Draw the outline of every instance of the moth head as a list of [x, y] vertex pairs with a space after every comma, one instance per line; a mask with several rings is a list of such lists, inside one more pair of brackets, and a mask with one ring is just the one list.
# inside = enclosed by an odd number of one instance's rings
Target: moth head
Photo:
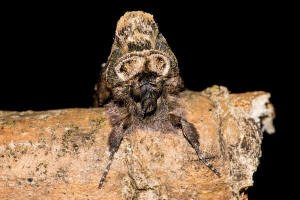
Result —
[[177, 91], [182, 85], [181, 79], [179, 73], [177, 61], [173, 53], [169, 47], [164, 37], [159, 33], [157, 24], [153, 21], [153, 16], [149, 14], [138, 11], [126, 13], [118, 22], [114, 44], [113, 45], [111, 54], [107, 63], [106, 74], [106, 85], [111, 88], [113, 99], [117, 101], [126, 101], [130, 100], [143, 116], [152, 115], [160, 105], [159, 99], [162, 97], [163, 92], [167, 93], [171, 91]]

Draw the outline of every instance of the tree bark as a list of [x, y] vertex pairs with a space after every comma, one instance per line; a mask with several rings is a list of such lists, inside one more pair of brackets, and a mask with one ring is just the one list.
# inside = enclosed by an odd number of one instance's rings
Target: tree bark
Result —
[[181, 134], [175, 133], [168, 133], [137, 131], [125, 137], [117, 153], [102, 189], [97, 188], [99, 180], [107, 164], [109, 155], [107, 142], [111, 127], [109, 119], [104, 108], [72, 109], [41, 111], [12, 112], [0, 111], [0, 199], [120, 199], [223, 199], [247, 199], [247, 188], [253, 185], [253, 174], [257, 169], [261, 152], [262, 132], [274, 133], [273, 121], [275, 111], [269, 101], [270, 94], [265, 92], [250, 92], [238, 94], [230, 94], [225, 87], [214, 86], [201, 92], [186, 91], [181, 94], [181, 102], [185, 108], [187, 120], [195, 125], [200, 135], [200, 148], [206, 157], [214, 157], [208, 161], [222, 174], [220, 178], [216, 175], [203, 164], [198, 161], [195, 151]]

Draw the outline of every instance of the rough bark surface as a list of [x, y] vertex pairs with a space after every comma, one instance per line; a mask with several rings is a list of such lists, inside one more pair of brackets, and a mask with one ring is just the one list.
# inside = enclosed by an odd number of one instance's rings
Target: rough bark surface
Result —
[[182, 95], [182, 101], [186, 109], [187, 120], [194, 124], [200, 134], [200, 147], [207, 157], [216, 156], [209, 160], [223, 175], [219, 178], [203, 164], [197, 161], [197, 157], [193, 149], [181, 134], [162, 134], [158, 132], [150, 132], [138, 131], [125, 137], [116, 155], [110, 171], [102, 189], [97, 188], [99, 180], [106, 166], [109, 155], [107, 141], [111, 128], [109, 120], [104, 108], [54, 110], [38, 112], [29, 111], [23, 112], [12, 112], [0, 111], [0, 199], [109, 199], [147, 199], [151, 200], [160, 199], [247, 199], [247, 188], [253, 185], [253, 174], [257, 168], [261, 154], [262, 130], [272, 134], [274, 130], [272, 123], [274, 116], [274, 110], [269, 101], [270, 94], [265, 92], [250, 92], [238, 94], [230, 94], [225, 87], [214, 86], [202, 92], [185, 91]]

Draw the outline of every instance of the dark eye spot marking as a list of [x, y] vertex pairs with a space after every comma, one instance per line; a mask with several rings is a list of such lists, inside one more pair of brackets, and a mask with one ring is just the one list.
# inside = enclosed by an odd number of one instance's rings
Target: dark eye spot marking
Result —
[[125, 63], [129, 65], [132, 64], [132, 60], [129, 60]]
[[127, 75], [131, 72], [132, 66], [133, 63], [134, 65], [134, 61], [133, 60], [129, 60], [125, 62], [125, 64], [124, 62], [120, 68], [120, 72]]
[[146, 30], [148, 31], [144, 31], [146, 35], [152, 35], [152, 31]]
[[157, 67], [162, 68], [164, 68], [166, 64], [165, 63], [164, 59], [160, 57], [158, 57], [156, 58], [157, 66]]
[[125, 73], [127, 73], [127, 70], [125, 66], [123, 64], [120, 69], [120, 72]]
[[157, 61], [158, 63], [162, 63], [163, 61], [164, 60], [160, 57], [157, 57]]

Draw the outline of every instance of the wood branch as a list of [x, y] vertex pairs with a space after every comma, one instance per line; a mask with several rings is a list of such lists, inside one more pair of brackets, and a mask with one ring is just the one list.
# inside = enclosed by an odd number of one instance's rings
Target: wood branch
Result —
[[109, 155], [107, 141], [111, 128], [109, 120], [104, 108], [74, 109], [55, 110], [36, 112], [32, 111], [20, 112], [12, 112], [0, 111], [0, 199], [120, 199], [247, 199], [247, 188], [253, 185], [253, 174], [257, 168], [261, 154], [262, 130], [271, 133], [275, 132], [272, 123], [274, 116], [274, 110], [269, 101], [270, 94], [265, 92], [250, 92], [238, 94], [230, 94], [225, 87], [214, 86], [202, 92], [185, 91], [182, 95], [182, 103], [186, 110], [186, 116], [189, 121], [194, 124], [200, 134], [200, 147], [206, 157], [215, 156], [208, 161], [223, 175], [219, 178], [203, 164], [198, 162], [195, 152], [181, 134], [163, 134], [155, 132], [138, 131], [125, 137], [118, 152], [102, 189], [97, 188], [99, 180], [107, 164]]

